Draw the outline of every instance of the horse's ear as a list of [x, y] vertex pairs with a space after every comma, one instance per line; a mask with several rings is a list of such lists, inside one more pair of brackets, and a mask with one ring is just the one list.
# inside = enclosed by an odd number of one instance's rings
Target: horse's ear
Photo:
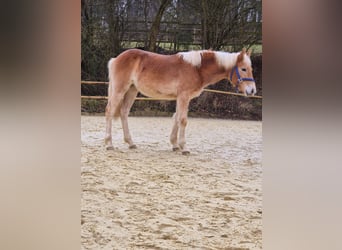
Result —
[[242, 53], [246, 53], [246, 48], [243, 48], [242, 51]]
[[252, 53], [252, 49], [248, 49], [247, 54], [249, 57], [250, 57]]

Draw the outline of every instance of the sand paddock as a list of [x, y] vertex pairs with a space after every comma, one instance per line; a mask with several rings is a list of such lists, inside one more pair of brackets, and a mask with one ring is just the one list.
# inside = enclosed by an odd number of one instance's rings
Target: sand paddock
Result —
[[114, 151], [106, 151], [104, 145], [105, 118], [97, 116], [81, 116], [81, 186], [82, 190], [81, 219], [81, 237], [82, 249], [225, 249], [229, 250], [262, 249], [262, 192], [261, 185], [262, 169], [261, 165], [262, 145], [261, 122], [189, 118], [186, 137], [190, 155], [185, 156], [178, 152], [172, 152], [169, 140], [172, 124], [172, 118], [128, 117], [133, 140], [139, 148], [130, 150], [124, 142], [120, 121], [115, 121], [113, 127], [113, 137]]

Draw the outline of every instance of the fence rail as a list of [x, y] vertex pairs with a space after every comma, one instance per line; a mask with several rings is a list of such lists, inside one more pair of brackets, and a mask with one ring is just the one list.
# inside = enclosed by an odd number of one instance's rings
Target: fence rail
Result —
[[[223, 94], [230, 95], [240, 96], [247, 97], [243, 94], [225, 91], [216, 90], [208, 89], [204, 89], [203, 91], [207, 92]], [[177, 99], [169, 98], [159, 98], [141, 97], [136, 97], [135, 101], [136, 100], [143, 100], [158, 101], [162, 101], [164, 100], [168, 101], [175, 100]], [[108, 97], [106, 96], [81, 96], [82, 99], [108, 99]], [[89, 85], [98, 84], [108, 84], [108, 82], [94, 81], [81, 81], [81, 84], [91, 84]], [[262, 96], [248, 96], [248, 98], [253, 98], [262, 99]]]

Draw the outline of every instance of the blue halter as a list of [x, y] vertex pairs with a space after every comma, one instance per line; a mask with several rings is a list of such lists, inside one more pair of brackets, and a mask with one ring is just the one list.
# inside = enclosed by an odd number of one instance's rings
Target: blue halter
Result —
[[236, 67], [235, 65], [230, 74], [230, 80], [232, 83], [232, 79], [234, 71], [235, 71], [238, 79], [236, 86], [236, 92], [238, 92], [238, 86], [240, 82], [245, 81], [250, 81], [254, 82], [256, 81], [252, 78], [241, 78], [240, 74], [239, 73], [237, 65]]

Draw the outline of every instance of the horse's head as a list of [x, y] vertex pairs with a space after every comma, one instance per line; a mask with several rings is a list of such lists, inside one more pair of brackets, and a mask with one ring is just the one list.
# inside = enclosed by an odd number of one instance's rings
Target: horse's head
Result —
[[251, 52], [251, 51], [246, 52], [246, 51], [245, 47], [239, 54], [237, 58], [237, 62], [235, 66], [233, 68], [230, 74], [230, 81], [234, 87], [235, 87], [237, 92], [240, 92], [246, 95], [255, 95], [256, 93], [256, 87], [252, 72], [252, 67], [250, 58]]

